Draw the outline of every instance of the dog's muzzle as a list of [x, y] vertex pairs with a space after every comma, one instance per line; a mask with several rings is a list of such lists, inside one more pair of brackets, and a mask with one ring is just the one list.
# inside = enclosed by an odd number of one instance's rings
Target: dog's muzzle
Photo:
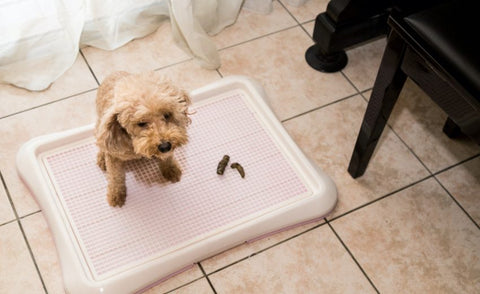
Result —
[[158, 150], [163, 153], [169, 152], [170, 151], [172, 146], [170, 142], [163, 142], [159, 145], [158, 146]]

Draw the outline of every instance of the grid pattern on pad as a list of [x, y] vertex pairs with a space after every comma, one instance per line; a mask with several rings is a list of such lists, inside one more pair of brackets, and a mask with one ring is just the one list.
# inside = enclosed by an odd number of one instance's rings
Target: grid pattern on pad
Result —
[[[150, 160], [130, 161], [126, 168], [127, 200], [123, 208], [111, 208], [105, 199], [107, 182], [104, 174], [96, 165], [96, 147], [93, 140], [46, 156], [45, 163], [69, 218], [77, 238], [90, 267], [96, 277], [109, 274], [125, 266], [132, 266], [144, 262], [181, 244], [185, 244], [199, 236], [227, 226], [233, 222], [298, 196], [308, 194], [309, 190], [298, 176], [272, 138], [245, 102], [245, 94], [241, 91], [233, 91], [194, 109], [196, 113], [192, 115], [192, 123], [189, 128], [189, 144], [176, 150], [175, 156], [183, 170], [181, 182], [171, 184], [163, 179], [156, 163]], [[242, 179], [236, 169], [227, 168], [222, 176], [216, 174], [216, 166], [225, 153], [230, 156], [230, 163], [239, 162], [245, 169], [246, 177]]]

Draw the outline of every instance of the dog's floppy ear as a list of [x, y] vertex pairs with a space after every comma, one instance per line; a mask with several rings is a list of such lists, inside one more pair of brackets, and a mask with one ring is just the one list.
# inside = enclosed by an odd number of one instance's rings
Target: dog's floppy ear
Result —
[[191, 114], [193, 114], [188, 111], [188, 108], [191, 104], [191, 99], [189, 95], [186, 91], [182, 90], [181, 91], [179, 96], [177, 99], [178, 103], [182, 106], [180, 106], [180, 110], [185, 116], [187, 120], [187, 124], [191, 124], [191, 120], [189, 116]]
[[119, 113], [110, 109], [102, 118], [98, 130], [97, 137], [97, 141], [101, 144], [108, 150], [122, 152], [128, 149], [132, 149], [132, 142], [130, 137], [126, 130], [119, 124], [118, 117]]

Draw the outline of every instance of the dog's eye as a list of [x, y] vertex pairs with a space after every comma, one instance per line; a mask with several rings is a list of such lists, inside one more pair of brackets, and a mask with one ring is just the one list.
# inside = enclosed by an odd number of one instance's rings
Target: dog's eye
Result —
[[170, 114], [172, 113], [164, 113], [163, 116], [166, 121], [169, 121], [170, 120], [172, 115]]
[[140, 122], [136, 124], [138, 125], [136, 126], [142, 127], [142, 128], [147, 126], [147, 122]]

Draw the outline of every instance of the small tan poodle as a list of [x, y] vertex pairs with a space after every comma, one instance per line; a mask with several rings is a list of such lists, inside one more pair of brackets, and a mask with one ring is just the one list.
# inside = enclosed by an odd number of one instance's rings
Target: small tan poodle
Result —
[[97, 165], [106, 172], [108, 185], [107, 190], [107, 201], [112, 206], [123, 206], [126, 199], [126, 192], [124, 162], [131, 160], [145, 158], [158, 160], [160, 170], [164, 178], [172, 182], [176, 182], [180, 180], [182, 172], [174, 156], [175, 148], [188, 143], [187, 128], [191, 121], [188, 115], [188, 107], [191, 103], [190, 97], [185, 90], [179, 88], [163, 77], [154, 72], [135, 74], [124, 72], [115, 72], [106, 78], [98, 89], [96, 101], [97, 117], [95, 132], [96, 142], [99, 149], [97, 157]]

